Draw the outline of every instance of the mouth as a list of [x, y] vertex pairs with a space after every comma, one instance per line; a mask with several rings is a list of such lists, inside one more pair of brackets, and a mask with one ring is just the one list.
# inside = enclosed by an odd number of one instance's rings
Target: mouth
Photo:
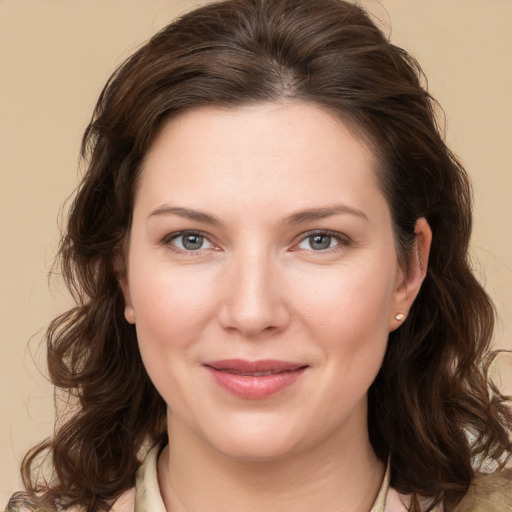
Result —
[[249, 361], [236, 359], [205, 362], [203, 365], [213, 377], [215, 382], [225, 390], [238, 397], [246, 399], [265, 399], [291, 386], [298, 380], [309, 366], [300, 363], [272, 360]]

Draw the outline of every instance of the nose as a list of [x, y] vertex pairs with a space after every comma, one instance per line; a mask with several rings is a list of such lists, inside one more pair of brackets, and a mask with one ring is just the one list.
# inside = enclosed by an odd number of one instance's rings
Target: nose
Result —
[[259, 252], [258, 254], [242, 255], [234, 259], [224, 275], [224, 287], [225, 292], [219, 313], [219, 320], [222, 327], [227, 330], [235, 332], [248, 339], [254, 339], [264, 337], [281, 332], [286, 329], [290, 319], [290, 315], [285, 298], [286, 294], [277, 264], [273, 262], [271, 256]]

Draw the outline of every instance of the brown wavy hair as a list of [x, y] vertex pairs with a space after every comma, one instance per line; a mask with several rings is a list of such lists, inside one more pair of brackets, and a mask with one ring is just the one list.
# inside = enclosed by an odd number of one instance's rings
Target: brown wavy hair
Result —
[[[55, 431], [54, 437], [29, 451], [22, 465], [23, 481], [34, 502], [52, 509], [81, 504], [86, 510], [105, 511], [124, 490], [133, 486], [143, 443], [166, 442], [165, 404], [148, 377], [140, 357], [134, 327], [125, 321], [123, 295], [118, 282], [123, 274], [125, 243], [130, 228], [134, 192], [142, 162], [161, 123], [178, 113], [204, 105], [227, 107], [288, 99], [313, 103], [339, 116], [369, 144], [379, 161], [378, 179], [391, 208], [398, 255], [405, 265], [413, 256], [415, 220], [425, 216], [434, 234], [426, 278], [406, 322], [391, 334], [383, 365], [369, 392], [369, 430], [374, 450], [383, 461], [390, 455], [392, 484], [400, 493], [412, 493], [411, 512], [420, 511], [419, 496], [430, 496], [448, 512], [461, 500], [475, 474], [471, 463], [481, 458], [503, 462], [510, 455], [512, 416], [509, 403], [486, 378], [495, 315], [492, 303], [472, 273], [468, 253], [472, 217], [470, 184], [464, 169], [444, 143], [436, 118], [436, 104], [423, 85], [425, 81], [418, 63], [402, 49], [392, 45], [360, 6], [338, 0], [228, 0], [204, 5], [165, 27], [116, 70], [103, 90], [83, 139], [82, 155], [89, 164], [71, 208], [59, 255], [63, 276], [76, 301], [76, 307], [54, 320], [47, 331], [48, 367], [54, 385], [77, 399], [77, 406]], [[50, 483], [37, 478], [38, 461], [43, 453], [50, 453], [55, 477]], [[15, 497], [11, 504], [28, 501], [27, 494]]]

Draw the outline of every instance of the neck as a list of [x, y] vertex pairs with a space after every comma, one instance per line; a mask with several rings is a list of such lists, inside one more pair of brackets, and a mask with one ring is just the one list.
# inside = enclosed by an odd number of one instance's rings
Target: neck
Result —
[[320, 510], [327, 512], [369, 512], [381, 485], [384, 473], [384, 465], [376, 456], [372, 448], [366, 431], [345, 439], [337, 433], [319, 444], [286, 456], [277, 457], [271, 460], [251, 460], [228, 457], [220, 453], [180, 422], [174, 420], [170, 425], [170, 443], [161, 454], [158, 465], [159, 483], [166, 509], [173, 512], [201, 512], [205, 510], [213, 512], [254, 512], [263, 510], [305, 512]]

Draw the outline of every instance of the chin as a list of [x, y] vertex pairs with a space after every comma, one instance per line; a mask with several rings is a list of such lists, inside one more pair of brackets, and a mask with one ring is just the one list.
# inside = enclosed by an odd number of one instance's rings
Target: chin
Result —
[[271, 421], [255, 418], [253, 422], [248, 421], [238, 422], [234, 425], [223, 425], [222, 431], [212, 432], [203, 432], [203, 438], [214, 450], [228, 458], [256, 462], [262, 462], [285, 458], [292, 455], [299, 450], [304, 441], [305, 435], [290, 429], [290, 425], [277, 424]]
[[297, 449], [296, 443], [284, 440], [277, 440], [271, 436], [265, 436], [264, 438], [256, 439], [250, 439], [233, 437], [226, 443], [218, 444], [212, 447], [224, 456], [228, 458], [240, 461], [255, 462], [268, 462], [286, 458], [293, 455]]

